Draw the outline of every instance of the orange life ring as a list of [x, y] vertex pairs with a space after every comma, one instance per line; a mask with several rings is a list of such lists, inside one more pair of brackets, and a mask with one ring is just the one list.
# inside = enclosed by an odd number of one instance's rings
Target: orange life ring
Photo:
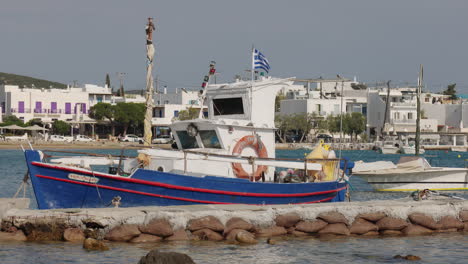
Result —
[[[259, 140], [257, 136], [253, 135], [248, 135], [250, 136], [245, 136], [238, 141], [233, 150], [232, 154], [236, 156], [241, 155], [242, 151], [247, 147], [254, 149], [258, 157], [263, 158], [268, 158], [268, 154], [265, 145]], [[254, 177], [254, 181], [258, 181], [261, 177], [262, 173], [266, 171], [268, 167], [265, 165], [259, 165], [253, 174], [253, 175], [250, 174], [245, 171], [240, 163], [232, 163], [233, 171], [237, 178], [249, 179], [253, 176]]]

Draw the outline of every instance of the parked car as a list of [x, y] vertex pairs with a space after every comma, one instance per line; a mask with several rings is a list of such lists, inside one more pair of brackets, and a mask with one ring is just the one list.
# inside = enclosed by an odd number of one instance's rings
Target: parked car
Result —
[[324, 142], [329, 143], [327, 142], [332, 142], [333, 137], [331, 135], [325, 134], [318, 134], [316, 138], [320, 140], [321, 138]]
[[119, 139], [120, 141], [127, 142], [137, 142], [141, 144], [143, 143], [143, 138], [137, 136], [133, 134], [128, 134], [124, 136]]
[[87, 136], [83, 135], [76, 135], [75, 140], [75, 141], [82, 142], [89, 142], [94, 141], [93, 139]]
[[154, 144], [168, 144], [172, 142], [173, 141], [173, 137], [172, 139], [171, 135], [162, 135], [158, 137], [153, 139], [152, 142]]
[[71, 142], [73, 139], [71, 137], [67, 137], [60, 135], [50, 135], [49, 140], [49, 141], [56, 142]]

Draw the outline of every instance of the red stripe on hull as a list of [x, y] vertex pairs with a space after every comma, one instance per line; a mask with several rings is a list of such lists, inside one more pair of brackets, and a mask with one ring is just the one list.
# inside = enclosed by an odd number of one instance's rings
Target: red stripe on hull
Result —
[[[101, 185], [75, 181], [71, 180], [58, 178], [42, 175], [34, 175], [37, 177], [52, 180], [64, 182], [74, 184], [83, 185], [91, 187], [95, 187], [99, 188], [131, 193], [168, 199], [185, 201], [198, 203], [205, 204], [239, 204], [237, 203], [218, 202], [212, 201], [198, 200], [194, 199], [177, 197], [156, 194], [144, 192], [136, 191], [132, 190]], [[294, 204], [303, 204], [318, 203], [328, 201], [335, 197], [329, 197], [327, 198], [315, 201], [299, 203], [291, 203]], [[261, 205], [259, 204], [250, 204], [253, 205]]]
[[230, 195], [240, 196], [261, 197], [299, 197], [310, 196], [331, 193], [341, 191], [347, 187], [343, 187], [338, 189], [316, 192], [304, 193], [284, 194], [262, 193], [257, 193], [237, 192], [217, 190], [213, 190], [201, 188], [188, 187], [169, 184], [129, 178], [120, 177], [107, 174], [76, 169], [63, 167], [37, 162], [32, 162], [31, 164], [36, 166], [79, 173], [106, 178], [112, 179], [114, 180], [123, 181], [141, 184], [162, 187], [172, 189], [183, 190], [188, 191], [208, 193]]

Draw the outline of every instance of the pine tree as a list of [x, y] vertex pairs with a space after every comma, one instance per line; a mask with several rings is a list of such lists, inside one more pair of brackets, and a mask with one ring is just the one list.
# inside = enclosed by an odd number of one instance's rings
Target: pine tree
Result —
[[111, 87], [109, 74], [107, 72], [106, 77], [105, 84], [106, 84], [109, 89]]
[[450, 84], [447, 86], [447, 90], [443, 91], [444, 96], [445, 95], [449, 95], [451, 96], [450, 99], [455, 100], [458, 98], [456, 94], [456, 89], [455, 91], [456, 83], [452, 83], [454, 84]]

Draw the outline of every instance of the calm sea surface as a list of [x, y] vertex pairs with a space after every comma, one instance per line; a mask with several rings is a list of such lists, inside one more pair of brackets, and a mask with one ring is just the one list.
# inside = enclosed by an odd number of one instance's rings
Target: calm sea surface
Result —
[[[411, 254], [423, 257], [421, 263], [468, 263], [468, 234], [458, 234], [440, 234], [428, 236], [408, 237], [364, 238], [355, 238], [351, 237], [330, 239], [302, 238], [290, 238], [278, 241], [277, 245], [269, 245], [264, 242], [251, 246], [241, 246], [222, 243], [198, 242], [165, 243], [146, 245], [133, 245], [125, 243], [110, 244], [111, 250], [104, 252], [88, 252], [82, 249], [81, 244], [65, 243], [0, 243], [0, 263], [137, 263], [140, 257], [146, 254], [149, 250], [157, 248], [163, 251], [174, 251], [188, 254], [198, 263], [335, 263], [407, 263], [407, 261], [395, 260], [391, 257], [398, 254], [403, 255]], [[0, 197], [12, 197], [18, 188], [26, 171], [23, 154], [20, 150], [0, 150]], [[383, 193], [373, 192], [370, 186], [364, 181], [357, 177], [351, 177], [352, 188], [351, 197], [354, 201], [403, 198], [409, 194], [403, 193]], [[426, 157], [433, 166], [464, 167], [468, 154], [442, 151], [426, 151]], [[361, 160], [368, 162], [382, 160], [398, 161], [400, 155], [384, 155], [369, 151], [343, 151], [343, 155], [354, 161]], [[277, 157], [302, 158], [308, 150], [277, 150]], [[26, 195], [31, 199], [32, 208], [36, 207], [33, 193], [30, 187]], [[119, 154], [120, 150], [89, 150], [93, 152]], [[451, 192], [455, 195], [468, 198], [468, 192]], [[129, 150], [127, 155], [133, 155], [137, 152]]]

